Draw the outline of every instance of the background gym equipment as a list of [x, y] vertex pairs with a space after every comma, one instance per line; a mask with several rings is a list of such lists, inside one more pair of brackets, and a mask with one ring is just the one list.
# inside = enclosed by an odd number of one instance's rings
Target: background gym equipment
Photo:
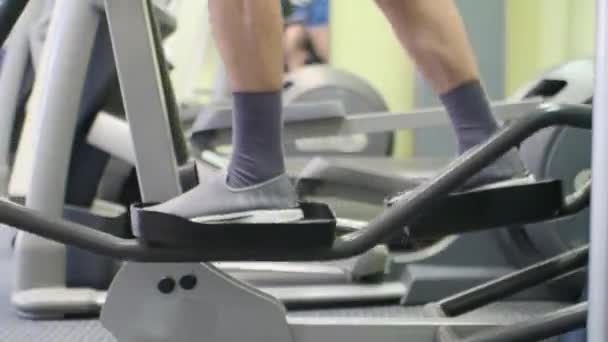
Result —
[[3, 60], [3, 68], [0, 74], [0, 86], [3, 90], [0, 94], [0, 105], [5, 111], [0, 118], [0, 170], [0, 191], [4, 194], [8, 194], [8, 185], [15, 152], [17, 148], [16, 144], [18, 140], [23, 117], [26, 101], [32, 91], [34, 68], [39, 58], [41, 44], [40, 39], [40, 32], [46, 21], [52, 8], [52, 2], [41, 0], [36, 0], [31, 3], [18, 21], [5, 46], [6, 50]]
[[[579, 190], [590, 177], [591, 155], [585, 152], [591, 151], [591, 131], [567, 127], [557, 127], [543, 130], [522, 144], [520, 149], [522, 157], [528, 169], [539, 179], [550, 178], [563, 180], [564, 190], [570, 192]], [[560, 220], [527, 225], [518, 229], [505, 230], [506, 238], [502, 242], [515, 247], [518, 252], [508, 254], [509, 258], [519, 265], [527, 265], [560, 254], [588, 243], [589, 211], [584, 211], [579, 214]], [[515, 96], [541, 96], [550, 98], [552, 102], [591, 104], [593, 97], [594, 63], [592, 59], [581, 59], [565, 63], [548, 71], [542, 78], [521, 88]], [[578, 273], [574, 280], [559, 282], [559, 286], [567, 286], [564, 291], [578, 294], [582, 290], [581, 286], [586, 278], [585, 273]]]
[[[315, 103], [338, 100], [345, 114], [387, 112], [387, 106], [381, 95], [366, 81], [356, 75], [325, 65], [316, 65], [302, 68], [286, 75], [283, 85], [285, 103]], [[362, 134], [347, 136], [339, 136], [323, 138], [302, 139], [294, 141], [288, 143], [286, 152], [288, 156], [300, 156], [339, 155], [356, 156], [360, 155], [375, 156], [389, 156], [392, 150], [393, 138], [393, 132], [380, 132], [366, 135]]]
[[[30, 100], [27, 110], [34, 113], [37, 109], [37, 100], [42, 96], [33, 92], [33, 82], [37, 69], [41, 67], [38, 62], [43, 56], [43, 48], [55, 0], [34, 0], [28, 7], [24, 15], [19, 21], [7, 44], [11, 46], [8, 55], [8, 68], [1, 76], [2, 88], [6, 90], [0, 98], [1, 103], [7, 114], [2, 116], [2, 140], [7, 142], [1, 152], [6, 174], [3, 181], [3, 193], [21, 197], [25, 195], [30, 172], [31, 155], [27, 151], [33, 138], [30, 133], [33, 120], [25, 120], [26, 104]], [[106, 28], [101, 24], [94, 53], [96, 63], [87, 72], [88, 81], [82, 96], [82, 100], [79, 110], [78, 126], [79, 130], [74, 138], [73, 159], [70, 172], [75, 177], [70, 177], [66, 202], [77, 205], [91, 205], [91, 198], [96, 190], [90, 179], [98, 178], [98, 168], [103, 168], [107, 160], [106, 156], [84, 143], [86, 136], [85, 132], [89, 129], [95, 114], [102, 108], [118, 115], [124, 115], [118, 101], [111, 95], [118, 92], [112, 86], [116, 81], [111, 48]], [[163, 36], [169, 35], [175, 28], [175, 20], [160, 8], [154, 7]], [[78, 173], [74, 169], [74, 165], [78, 165]], [[24, 130], [23, 141], [19, 141]]]

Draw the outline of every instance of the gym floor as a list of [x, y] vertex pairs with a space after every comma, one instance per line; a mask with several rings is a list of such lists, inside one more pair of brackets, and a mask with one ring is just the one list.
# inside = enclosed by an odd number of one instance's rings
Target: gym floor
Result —
[[0, 228], [0, 341], [7, 342], [74, 342], [78, 341], [115, 342], [115, 340], [101, 325], [98, 320], [75, 320], [53, 321], [31, 321], [18, 318], [12, 310], [10, 303], [10, 291], [12, 279], [12, 262], [10, 246], [10, 242], [11, 236], [9, 231], [4, 228]]

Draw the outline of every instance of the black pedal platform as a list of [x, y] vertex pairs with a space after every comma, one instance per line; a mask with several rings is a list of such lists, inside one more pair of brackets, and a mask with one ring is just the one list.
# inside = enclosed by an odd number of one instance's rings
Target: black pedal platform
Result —
[[461, 192], [450, 194], [445, 200], [441, 201], [430, 211], [420, 216], [406, 228], [406, 234], [409, 240], [416, 240], [445, 237], [449, 235], [489, 229], [501, 228], [549, 220], [558, 218], [564, 202], [561, 180], [544, 180], [531, 183], [506, 186]]
[[122, 214], [115, 216], [103, 216], [91, 212], [90, 208], [66, 205], [64, 208], [64, 212], [63, 217], [69, 221], [85, 225], [99, 231], [110, 234], [117, 237], [128, 239], [133, 238], [130, 227], [129, 213], [126, 211]]
[[134, 235], [143, 243], [151, 246], [166, 247], [187, 247], [225, 249], [250, 251], [254, 249], [267, 250], [317, 250], [330, 248], [333, 244], [336, 232], [336, 219], [331, 209], [325, 204], [307, 202], [299, 204], [304, 216], [301, 220], [285, 223], [243, 223], [226, 221], [222, 222], [197, 223], [178, 216], [146, 210], [151, 204], [133, 205], [131, 209], [131, 222]]

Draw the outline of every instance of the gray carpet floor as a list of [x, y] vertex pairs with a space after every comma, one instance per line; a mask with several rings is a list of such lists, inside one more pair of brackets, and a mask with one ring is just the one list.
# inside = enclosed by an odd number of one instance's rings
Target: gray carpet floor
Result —
[[0, 228], [0, 341], [5, 342], [115, 342], [115, 340], [101, 325], [98, 320], [77, 320], [55, 321], [31, 321], [18, 318], [11, 308], [10, 301], [10, 291], [12, 279], [12, 270], [10, 250], [10, 242], [12, 232], [4, 228]]

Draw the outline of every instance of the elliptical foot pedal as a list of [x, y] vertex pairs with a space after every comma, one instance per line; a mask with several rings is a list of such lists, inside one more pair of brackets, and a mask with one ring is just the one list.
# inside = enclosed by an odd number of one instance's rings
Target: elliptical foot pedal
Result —
[[544, 180], [525, 183], [505, 185], [498, 187], [490, 187], [450, 194], [433, 209], [426, 213], [421, 215], [411, 224], [406, 227], [405, 232], [409, 240], [414, 240], [444, 237], [450, 235], [482, 230], [513, 226], [558, 218], [564, 203], [564, 198], [561, 180]]
[[336, 232], [336, 219], [331, 209], [324, 203], [300, 203], [299, 207], [302, 211], [303, 218], [296, 221], [281, 223], [251, 223], [234, 221], [212, 222], [198, 223], [175, 215], [145, 210], [152, 204], [143, 204], [133, 205], [131, 209], [131, 219], [133, 234], [142, 242], [150, 246], [167, 247], [187, 247], [242, 250], [242, 251], [261, 250], [286, 250], [297, 251], [330, 249], [333, 244]]

